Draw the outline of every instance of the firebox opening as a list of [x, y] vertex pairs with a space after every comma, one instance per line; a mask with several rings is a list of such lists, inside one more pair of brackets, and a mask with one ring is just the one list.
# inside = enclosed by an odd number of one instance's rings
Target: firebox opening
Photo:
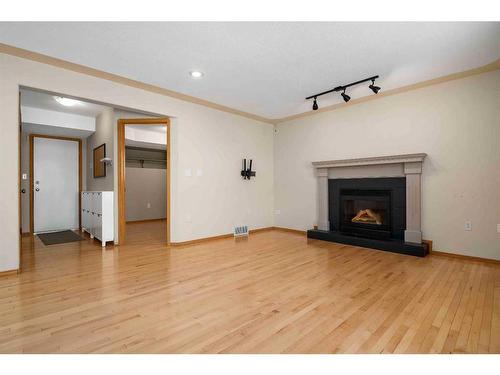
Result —
[[390, 238], [391, 225], [390, 221], [391, 203], [391, 196], [390, 191], [384, 190], [340, 189], [340, 231], [354, 235], [381, 239]]

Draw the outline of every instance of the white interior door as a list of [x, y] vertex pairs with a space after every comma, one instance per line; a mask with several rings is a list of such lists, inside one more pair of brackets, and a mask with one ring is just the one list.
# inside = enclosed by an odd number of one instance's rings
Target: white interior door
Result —
[[33, 141], [33, 161], [34, 213], [34, 233], [71, 229], [77, 229], [79, 225], [78, 205], [79, 195], [79, 184], [78, 180], [79, 168], [79, 149], [77, 141], [73, 141], [35, 137]]

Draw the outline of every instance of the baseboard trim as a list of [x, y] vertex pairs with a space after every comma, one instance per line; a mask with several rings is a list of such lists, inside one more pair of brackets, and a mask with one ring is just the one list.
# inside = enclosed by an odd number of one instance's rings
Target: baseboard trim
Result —
[[432, 251], [430, 254], [431, 256], [436, 255], [434, 256], [439, 256], [452, 258], [465, 260], [472, 261], [477, 261], [481, 262], [494, 264], [498, 265], [500, 264], [500, 260], [485, 258], [472, 256], [453, 253], [438, 251]]
[[166, 221], [166, 218], [163, 218], [159, 219], [152, 219], [138, 220], [126, 221], [126, 224], [132, 224], [145, 223], [161, 221]]
[[292, 233], [304, 235], [307, 235], [307, 231], [305, 230], [301, 230], [284, 227], [273, 227], [274, 230], [282, 231]]
[[253, 229], [249, 230], [249, 232], [250, 234], [255, 233], [269, 231], [271, 231], [275, 229], [274, 227], [265, 227], [261, 228]]
[[0, 277], [4, 277], [8, 276], [17, 275], [19, 273], [19, 269], [13, 269], [15, 270], [1, 271], [0, 273]]
[[[175, 247], [178, 246], [182, 246], [196, 244], [204, 242], [213, 241], [217, 240], [230, 238], [234, 236], [233, 232], [232, 233], [225, 234], [214, 236], [201, 238], [193, 240], [186, 241], [180, 242], [171, 242], [170, 245]], [[261, 232], [275, 230], [276, 228], [274, 227], [265, 227], [261, 228], [253, 229], [249, 230], [249, 234], [253, 234]]]
[[422, 239], [422, 243], [426, 244], [427, 245], [428, 253], [429, 254], [431, 254], [433, 250], [432, 251], [433, 247], [433, 241], [431, 240]]
[[218, 240], [233, 237], [232, 233], [228, 234], [226, 234], [208, 237], [201, 238], [187, 241], [179, 242], [171, 242], [170, 245], [175, 247], [178, 246], [183, 246], [202, 243], [205, 242]]

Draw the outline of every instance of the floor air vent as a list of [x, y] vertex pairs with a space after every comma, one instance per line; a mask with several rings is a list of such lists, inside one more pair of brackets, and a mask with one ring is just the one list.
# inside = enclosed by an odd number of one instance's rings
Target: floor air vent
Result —
[[234, 228], [234, 236], [240, 236], [247, 235], [249, 234], [247, 226], [239, 226]]

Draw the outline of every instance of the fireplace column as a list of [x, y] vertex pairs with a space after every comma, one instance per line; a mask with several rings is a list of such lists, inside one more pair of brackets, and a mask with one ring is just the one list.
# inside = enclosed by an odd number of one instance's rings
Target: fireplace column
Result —
[[404, 165], [404, 172], [406, 176], [406, 229], [404, 233], [405, 242], [408, 242], [420, 244], [422, 243], [421, 220], [421, 184], [422, 162], [406, 162]]
[[328, 168], [317, 168], [316, 172], [318, 183], [318, 194], [317, 221], [318, 229], [327, 231], [330, 230], [329, 220], [329, 216], [328, 207], [329, 207], [328, 200]]

